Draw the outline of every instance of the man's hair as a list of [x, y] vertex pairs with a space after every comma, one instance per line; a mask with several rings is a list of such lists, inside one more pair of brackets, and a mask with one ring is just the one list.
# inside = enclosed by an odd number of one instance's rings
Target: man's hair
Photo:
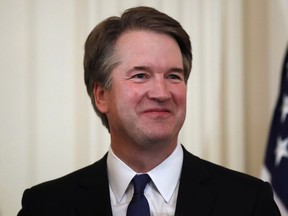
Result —
[[93, 91], [95, 83], [108, 90], [111, 88], [111, 72], [118, 62], [115, 53], [115, 44], [119, 37], [125, 32], [133, 30], [141, 30], [150, 31], [167, 35], [175, 39], [179, 46], [182, 54], [184, 71], [185, 82], [187, 83], [192, 65], [192, 57], [191, 44], [188, 33], [182, 28], [179, 22], [167, 15], [153, 8], [141, 6], [142, 7], [137, 7], [128, 9], [119, 17], [113, 16], [106, 19], [97, 25], [90, 33], [85, 43], [84, 66], [84, 78], [88, 94], [90, 96], [93, 107], [97, 114], [101, 119], [104, 126], [106, 126], [109, 132], [109, 123], [106, 114], [100, 112], [96, 105]]

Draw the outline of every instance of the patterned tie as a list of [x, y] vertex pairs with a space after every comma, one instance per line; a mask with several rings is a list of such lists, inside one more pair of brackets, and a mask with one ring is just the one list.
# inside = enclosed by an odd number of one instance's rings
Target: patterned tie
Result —
[[132, 180], [132, 181], [134, 188], [134, 192], [133, 197], [131, 201], [128, 206], [127, 212], [127, 216], [150, 216], [150, 211], [148, 202], [145, 196], [144, 195], [144, 190], [148, 182], [151, 180], [148, 174], [143, 174], [139, 175], [136, 175]]

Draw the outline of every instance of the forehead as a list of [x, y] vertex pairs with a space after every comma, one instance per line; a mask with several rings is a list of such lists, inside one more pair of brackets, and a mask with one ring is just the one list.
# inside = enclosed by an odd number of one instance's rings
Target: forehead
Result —
[[118, 58], [123, 59], [128, 58], [132, 59], [143, 58], [143, 60], [148, 59], [158, 58], [157, 61], [162, 61], [160, 60], [166, 59], [172, 62], [182, 62], [182, 56], [179, 45], [174, 38], [166, 34], [151, 31], [143, 30], [133, 30], [122, 33], [116, 42], [115, 47], [115, 51]]
[[173, 41], [178, 47], [178, 45], [175, 39], [171, 36], [170, 35], [154, 31], [148, 30], [134, 29], [136, 30], [129, 30], [125, 31], [120, 35], [116, 41], [116, 46], [118, 46], [121, 44], [126, 43], [130, 44], [137, 43], [141, 43], [139, 42], [143, 41], [147, 42], [145, 43], [146, 45], [149, 44], [149, 41], [154, 38], [154, 39], [157, 38], [161, 40], [168, 40]]

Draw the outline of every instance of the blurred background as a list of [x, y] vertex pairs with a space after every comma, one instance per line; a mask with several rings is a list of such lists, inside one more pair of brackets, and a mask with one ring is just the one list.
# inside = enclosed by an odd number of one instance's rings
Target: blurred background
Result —
[[191, 37], [194, 58], [192, 71], [188, 85], [188, 105], [186, 122], [181, 132], [180, 141], [190, 152], [203, 158], [224, 166], [259, 177], [261, 172], [273, 110], [277, 99], [282, 63], [287, 45], [288, 33], [288, 5], [287, 0], [68, 0], [0, 0], [0, 158], [0, 216], [16, 215], [21, 206], [22, 193], [27, 188], [44, 181], [59, 177], [96, 161], [109, 149], [109, 135], [94, 113], [83, 80], [83, 48], [86, 37], [96, 24], [111, 15], [119, 15], [128, 7], [143, 5], [155, 7], [180, 21]]

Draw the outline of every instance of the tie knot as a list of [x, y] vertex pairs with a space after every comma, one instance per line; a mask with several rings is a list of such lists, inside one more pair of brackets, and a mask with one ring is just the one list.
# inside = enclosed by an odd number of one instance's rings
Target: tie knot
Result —
[[133, 179], [132, 178], [132, 182], [134, 186], [134, 194], [142, 193], [143, 195], [144, 191], [144, 190], [148, 182], [151, 180], [149, 175], [147, 174], [141, 174], [139, 175], [135, 175]]

